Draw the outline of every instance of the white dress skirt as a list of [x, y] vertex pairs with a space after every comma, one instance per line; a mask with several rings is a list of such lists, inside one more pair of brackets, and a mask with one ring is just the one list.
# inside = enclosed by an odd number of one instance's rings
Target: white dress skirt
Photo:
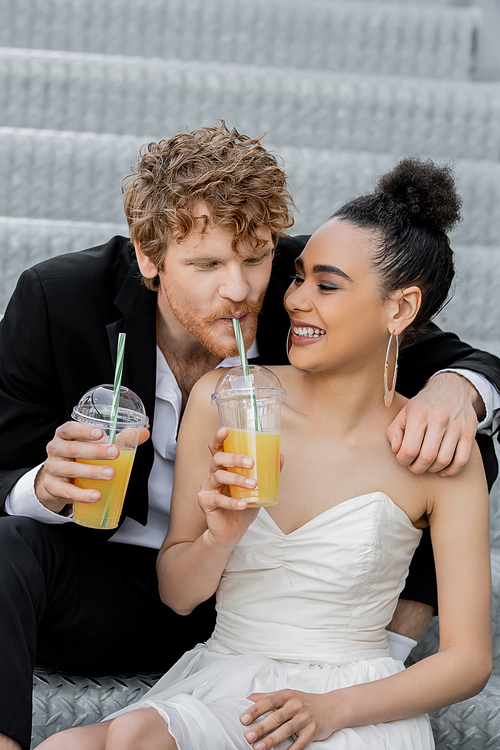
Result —
[[[402, 663], [391, 658], [384, 629], [390, 621], [407, 574], [410, 560], [421, 536], [408, 517], [384, 492], [376, 492], [355, 497], [334, 506], [286, 536], [263, 508], [230, 557], [217, 592], [217, 622], [211, 639], [186, 653], [140, 701], [106, 718], [110, 719], [140, 708], [154, 708], [165, 720], [180, 750], [250, 750], [240, 716], [251, 703], [248, 695], [289, 688], [312, 693], [321, 693], [390, 676], [405, 669]], [[427, 715], [404, 720], [340, 730], [327, 739], [313, 743], [314, 750], [429, 750], [435, 747]], [[292, 738], [277, 745], [279, 750], [291, 747]]]

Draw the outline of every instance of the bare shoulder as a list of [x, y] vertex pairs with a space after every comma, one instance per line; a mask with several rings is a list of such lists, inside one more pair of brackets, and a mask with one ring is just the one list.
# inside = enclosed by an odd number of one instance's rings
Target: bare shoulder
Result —
[[464, 502], [469, 510], [479, 509], [483, 506], [488, 506], [488, 489], [481, 455], [476, 442], [474, 441], [469, 461], [458, 475], [447, 477], [442, 477], [437, 474], [428, 474], [427, 478], [429, 491], [429, 513], [433, 512], [438, 508], [449, 504], [457, 507], [460, 502]]
[[210, 403], [212, 394], [214, 393], [217, 383], [220, 378], [226, 372], [227, 368], [217, 368], [205, 374], [196, 382], [191, 391], [189, 402], [202, 403]]
[[291, 365], [283, 365], [279, 366], [265, 366], [277, 376], [282, 386], [288, 393], [292, 394], [296, 389], [300, 388], [304, 380], [304, 372], [295, 368]]

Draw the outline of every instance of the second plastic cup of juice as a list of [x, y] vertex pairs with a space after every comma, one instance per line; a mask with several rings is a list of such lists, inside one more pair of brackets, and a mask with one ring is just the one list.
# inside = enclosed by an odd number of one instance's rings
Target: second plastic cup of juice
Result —
[[266, 368], [250, 364], [248, 379], [245, 375], [242, 367], [233, 367], [226, 371], [219, 380], [212, 398], [218, 406], [220, 425], [229, 429], [229, 434], [224, 443], [224, 451], [241, 454], [251, 457], [254, 461], [254, 466], [250, 469], [228, 468], [229, 471], [257, 479], [257, 487], [253, 489], [230, 486], [231, 497], [246, 500], [250, 506], [270, 506], [278, 503], [278, 496], [280, 465], [280, 432], [281, 402], [286, 394], [275, 374]]
[[[76, 486], [86, 489], [98, 489], [101, 493], [101, 499], [93, 503], [74, 502], [73, 507], [73, 519], [77, 524], [96, 529], [112, 529], [118, 526], [119, 521], [141, 431], [148, 427], [148, 420], [141, 400], [135, 393], [121, 386], [114, 443], [120, 452], [118, 458], [105, 460], [85, 459], [75, 459], [80, 463], [109, 466], [115, 468], [115, 476], [109, 480], [99, 480], [78, 478], [74, 480]], [[101, 428], [104, 434], [99, 443], [110, 443], [110, 439], [113, 396], [113, 385], [106, 384], [92, 388], [82, 397], [72, 413], [73, 420]]]

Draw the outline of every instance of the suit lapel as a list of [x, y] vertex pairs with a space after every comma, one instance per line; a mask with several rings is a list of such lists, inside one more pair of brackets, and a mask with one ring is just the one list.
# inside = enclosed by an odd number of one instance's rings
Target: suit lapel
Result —
[[[154, 416], [156, 381], [156, 293], [150, 291], [142, 283], [137, 264], [134, 260], [126, 278], [113, 303], [123, 316], [106, 327], [112, 360], [115, 367], [119, 332], [124, 332], [126, 336], [122, 384], [129, 388], [141, 398], [148, 416], [151, 430]], [[147, 482], [154, 458], [153, 443], [149, 440], [138, 449], [124, 507], [124, 514], [133, 518], [142, 524], [146, 524], [148, 507]]]

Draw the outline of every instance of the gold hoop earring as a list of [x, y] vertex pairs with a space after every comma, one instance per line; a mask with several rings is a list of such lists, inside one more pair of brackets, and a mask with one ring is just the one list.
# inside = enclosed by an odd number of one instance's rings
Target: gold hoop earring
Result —
[[[384, 373], [384, 402], [387, 407], [391, 406], [394, 397], [398, 368], [399, 344], [398, 337], [399, 336], [391, 333], [386, 353]], [[388, 371], [390, 351], [393, 338], [395, 338], [396, 345], [394, 369], [391, 388], [388, 388]]]
[[290, 327], [289, 330], [287, 337], [286, 345], [287, 357], [289, 354], [290, 350], [292, 346], [291, 338], [292, 334], [292, 327]]

